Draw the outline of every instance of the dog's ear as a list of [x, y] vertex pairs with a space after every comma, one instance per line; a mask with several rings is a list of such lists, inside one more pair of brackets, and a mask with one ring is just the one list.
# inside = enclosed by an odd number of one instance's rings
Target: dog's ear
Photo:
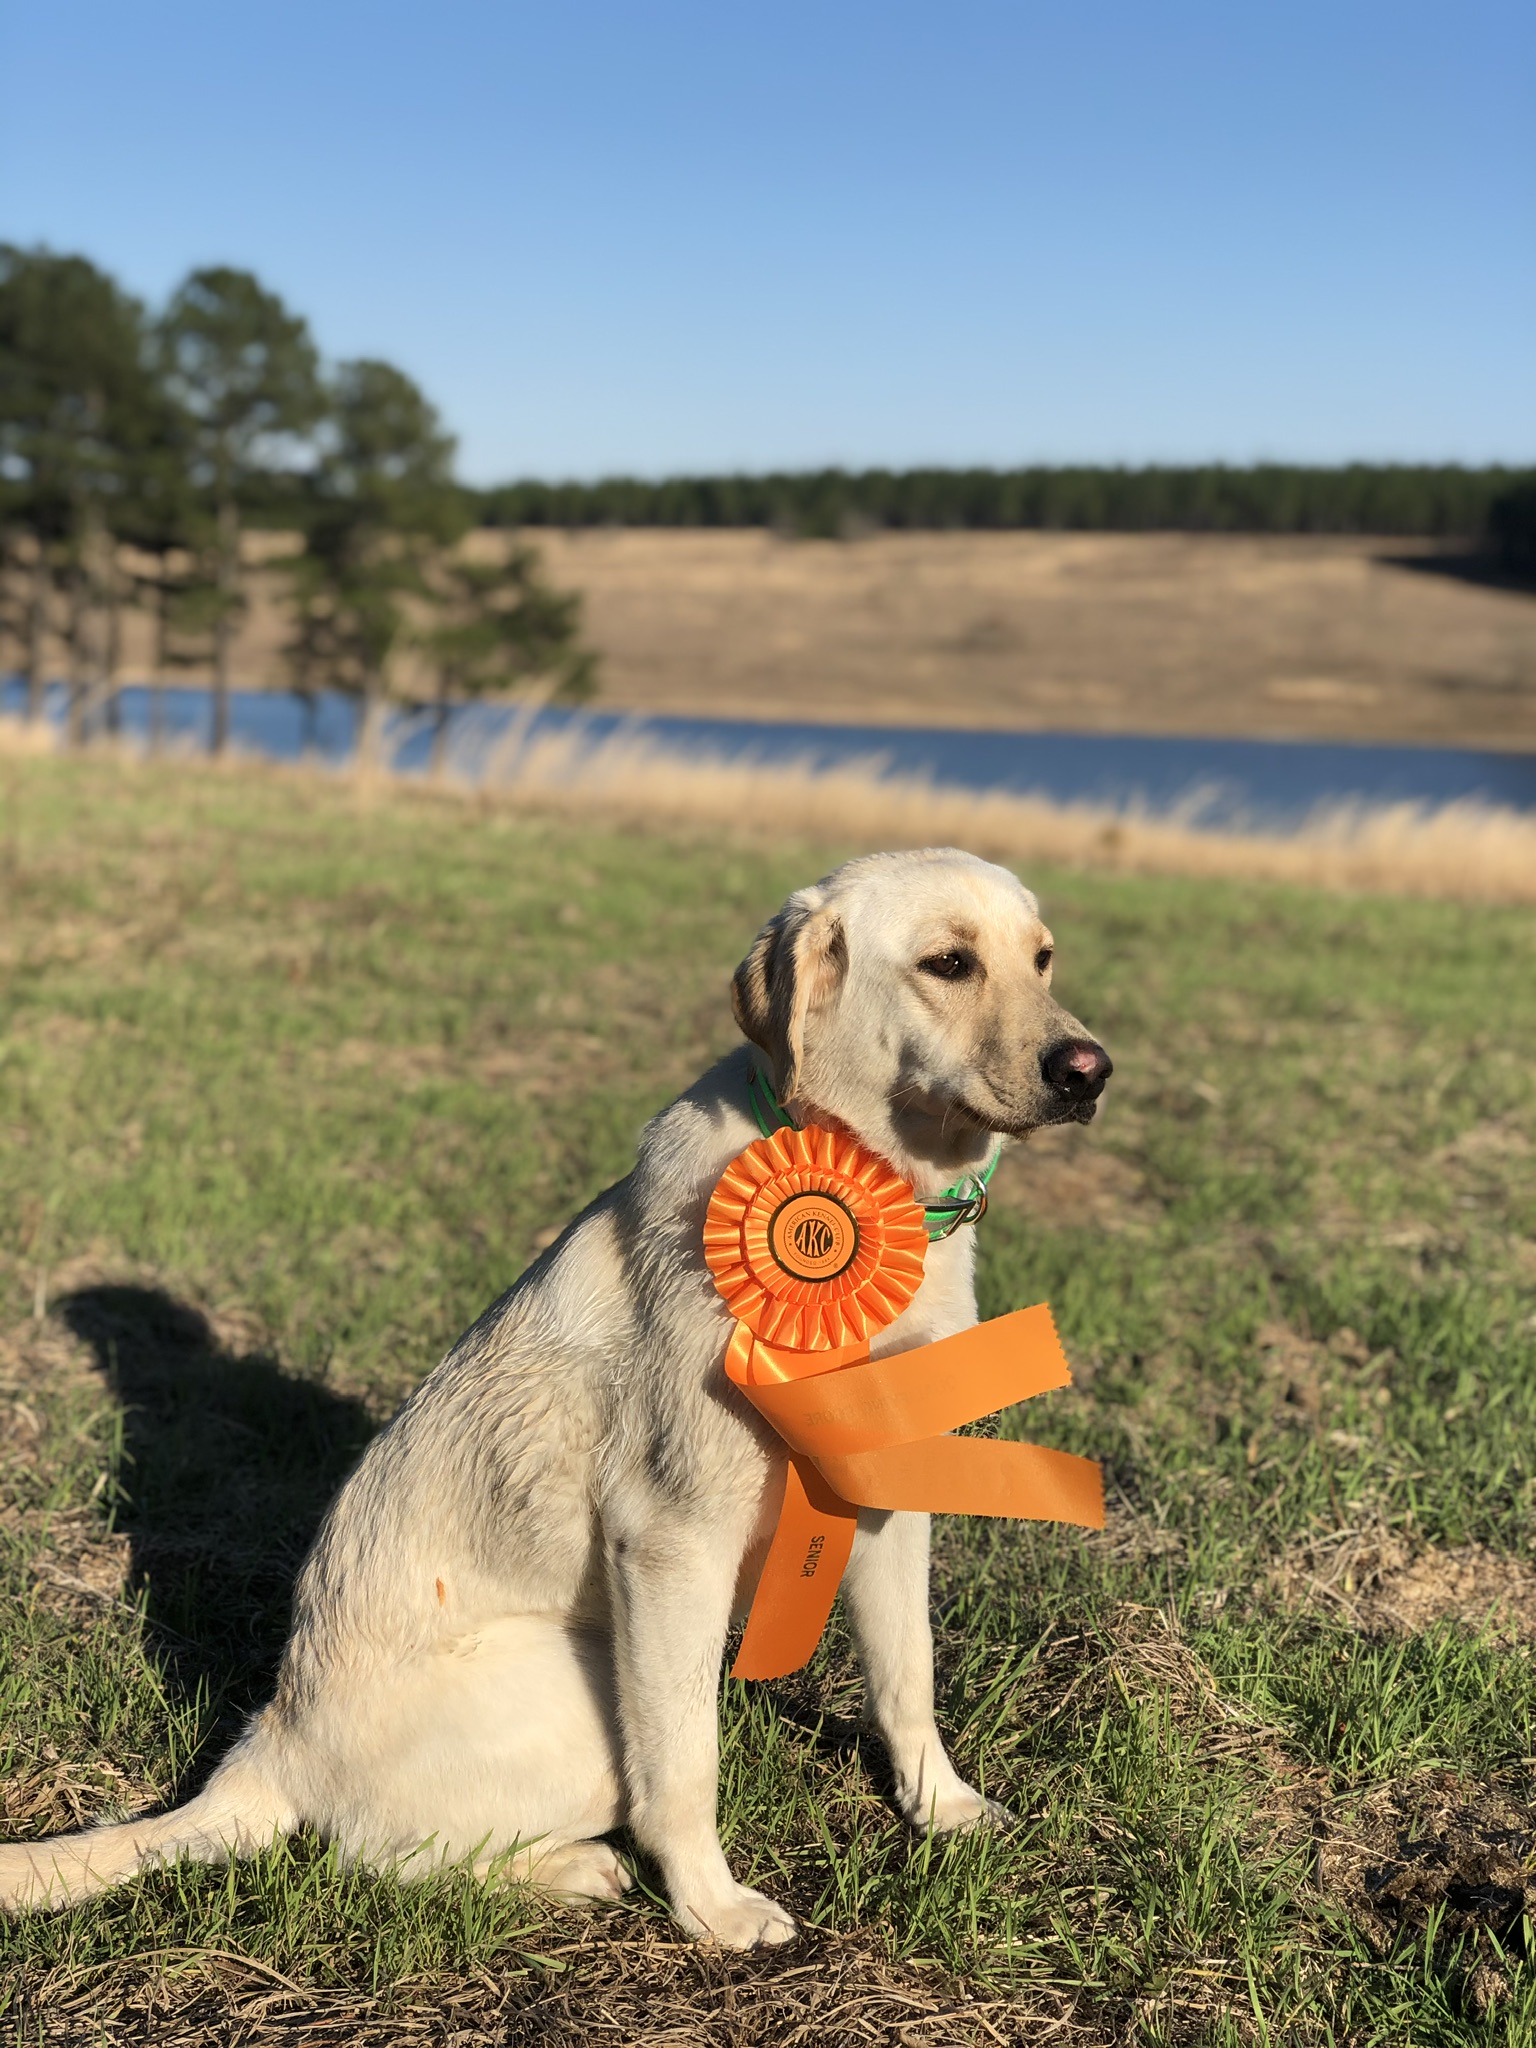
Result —
[[794, 898], [763, 928], [732, 980], [733, 1012], [744, 1035], [769, 1055], [779, 1101], [788, 1103], [798, 1091], [803, 1055], [806, 1019], [834, 996], [846, 973], [849, 956], [843, 924], [832, 910]]

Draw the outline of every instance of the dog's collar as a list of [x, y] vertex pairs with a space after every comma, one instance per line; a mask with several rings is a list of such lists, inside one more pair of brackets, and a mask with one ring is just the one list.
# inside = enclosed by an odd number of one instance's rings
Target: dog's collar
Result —
[[[930, 1242], [945, 1239], [963, 1225], [978, 1223], [986, 1212], [988, 1201], [987, 1187], [997, 1165], [997, 1154], [979, 1174], [968, 1174], [940, 1194], [920, 1201], [925, 1217], [925, 1226]], [[763, 1070], [754, 1063], [750, 1075], [747, 1095], [762, 1137], [771, 1137], [776, 1130], [800, 1128], [779, 1101]]]

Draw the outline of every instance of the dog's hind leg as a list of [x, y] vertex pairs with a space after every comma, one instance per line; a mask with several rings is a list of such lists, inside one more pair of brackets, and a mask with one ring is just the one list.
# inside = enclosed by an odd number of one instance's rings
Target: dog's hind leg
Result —
[[415, 1876], [449, 1864], [468, 1864], [483, 1875], [504, 1875], [572, 1895], [614, 1897], [622, 1887], [618, 1858], [597, 1838], [625, 1819], [610, 1645], [604, 1632], [568, 1627], [550, 1615], [522, 1615], [486, 1624], [394, 1671], [386, 1698], [370, 1698], [366, 1685], [328, 1698], [307, 1732], [328, 1791], [316, 1823], [350, 1860]]
[[527, 1880], [558, 1899], [574, 1901], [612, 1901], [621, 1898], [634, 1884], [634, 1874], [613, 1845], [601, 1840], [584, 1840], [563, 1844], [532, 1857]]

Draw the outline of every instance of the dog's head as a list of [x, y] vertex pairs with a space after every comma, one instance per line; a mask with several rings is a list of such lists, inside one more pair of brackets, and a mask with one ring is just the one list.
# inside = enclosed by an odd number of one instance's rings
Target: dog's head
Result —
[[733, 979], [733, 1004], [742, 1032], [768, 1055], [780, 1098], [808, 1120], [836, 1121], [919, 1180], [974, 1165], [992, 1151], [995, 1133], [1021, 1137], [1046, 1124], [1090, 1120], [1112, 1066], [1107, 1053], [1051, 995], [1054, 943], [1032, 894], [1005, 870], [958, 850], [937, 849], [857, 859], [792, 897], [762, 931]]

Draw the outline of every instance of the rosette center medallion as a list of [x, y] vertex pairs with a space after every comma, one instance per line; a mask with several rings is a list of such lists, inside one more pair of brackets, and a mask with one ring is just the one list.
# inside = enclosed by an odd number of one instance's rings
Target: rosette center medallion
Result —
[[794, 1278], [811, 1281], [836, 1279], [852, 1262], [859, 1248], [859, 1229], [851, 1212], [834, 1195], [802, 1192], [783, 1200], [769, 1222], [768, 1247], [777, 1264]]

